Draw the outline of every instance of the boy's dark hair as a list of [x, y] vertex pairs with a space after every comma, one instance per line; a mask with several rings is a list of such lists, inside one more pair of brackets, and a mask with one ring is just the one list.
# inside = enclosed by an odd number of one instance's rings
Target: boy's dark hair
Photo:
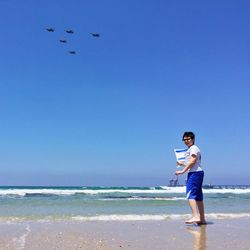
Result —
[[195, 134], [194, 133], [190, 131], [185, 131], [187, 132], [184, 132], [182, 140], [183, 139], [185, 138], [183, 137], [189, 137], [193, 140], [195, 140]]

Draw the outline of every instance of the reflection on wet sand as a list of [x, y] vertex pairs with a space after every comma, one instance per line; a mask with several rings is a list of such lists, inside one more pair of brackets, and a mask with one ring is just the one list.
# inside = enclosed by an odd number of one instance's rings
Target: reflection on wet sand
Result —
[[200, 225], [202, 226], [192, 227], [193, 228], [189, 227], [188, 226], [187, 231], [191, 233], [194, 237], [193, 249], [196, 250], [205, 250], [206, 248], [206, 225]]

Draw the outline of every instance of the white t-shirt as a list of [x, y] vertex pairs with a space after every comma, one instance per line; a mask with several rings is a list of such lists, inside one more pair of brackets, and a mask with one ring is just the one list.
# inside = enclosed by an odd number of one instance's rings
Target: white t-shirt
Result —
[[189, 161], [190, 163], [191, 155], [196, 155], [196, 162], [189, 170], [189, 172], [193, 172], [202, 171], [201, 164], [201, 155], [200, 150], [196, 145], [192, 145], [186, 152], [186, 162], [188, 165]]

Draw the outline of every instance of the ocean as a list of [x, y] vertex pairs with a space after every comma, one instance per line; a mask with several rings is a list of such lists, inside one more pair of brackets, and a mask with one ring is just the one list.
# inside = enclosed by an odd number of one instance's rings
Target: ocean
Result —
[[[12, 186], [10, 187], [0, 187], [0, 222], [12, 222], [36, 220], [43, 221], [69, 220], [80, 221], [133, 221], [144, 220], [142, 221], [182, 219], [190, 216], [190, 210], [187, 204], [184, 186], [170, 187], [166, 186], [158, 187], [30, 187]], [[250, 217], [250, 186], [213, 186], [215, 187], [203, 188], [206, 218], [211, 219], [226, 219], [233, 218]]]

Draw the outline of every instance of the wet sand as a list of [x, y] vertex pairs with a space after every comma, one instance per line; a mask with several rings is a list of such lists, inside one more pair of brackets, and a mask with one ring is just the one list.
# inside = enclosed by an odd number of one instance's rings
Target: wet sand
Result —
[[72, 249], [84, 249], [88, 250], [95, 249], [107, 250], [118, 249], [131, 249], [135, 250], [140, 249], [146, 250], [189, 249], [201, 250], [204, 249], [243, 249], [250, 249], [250, 217], [243, 219], [211, 220], [208, 225], [196, 226], [186, 226], [183, 221], [177, 220], [155, 221], [112, 221], [108, 222], [100, 221], [54, 221], [48, 222], [30, 221], [10, 223], [4, 222], [0, 222], [0, 250], [18, 249], [36, 250], [61, 249], [65, 250]]

